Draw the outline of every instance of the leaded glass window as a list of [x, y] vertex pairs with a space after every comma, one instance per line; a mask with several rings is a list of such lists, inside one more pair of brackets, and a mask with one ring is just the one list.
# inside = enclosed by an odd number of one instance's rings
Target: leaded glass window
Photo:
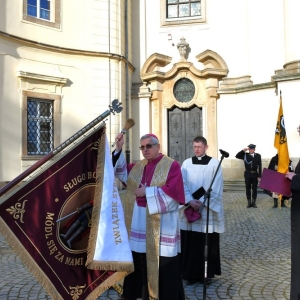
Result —
[[48, 153], [53, 150], [54, 136], [53, 105], [53, 101], [49, 101], [45, 100], [29, 98], [27, 106], [27, 151], [28, 155], [44, 155]]
[[167, 18], [177, 18], [188, 17], [201, 16], [201, 1], [197, 0], [167, 0]]
[[186, 78], [180, 78], [175, 84], [173, 90], [174, 96], [178, 102], [188, 102], [192, 100], [194, 96], [195, 92], [195, 87], [193, 83], [190, 79]]

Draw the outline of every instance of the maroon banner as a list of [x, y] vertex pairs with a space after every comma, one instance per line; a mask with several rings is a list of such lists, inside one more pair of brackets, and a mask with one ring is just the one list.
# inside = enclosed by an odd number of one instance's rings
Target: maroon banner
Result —
[[[24, 263], [41, 283], [53, 299], [75, 300], [86, 299], [94, 299], [112, 284], [115, 272], [109, 271], [90, 270], [85, 267], [89, 234], [95, 187], [96, 177], [97, 156], [99, 143], [105, 145], [105, 128], [100, 128], [61, 157], [51, 166], [42, 172], [34, 179], [24, 185], [5, 200], [0, 198], [0, 222], [1, 232], [21, 258]], [[72, 212], [76, 213], [68, 217]]]

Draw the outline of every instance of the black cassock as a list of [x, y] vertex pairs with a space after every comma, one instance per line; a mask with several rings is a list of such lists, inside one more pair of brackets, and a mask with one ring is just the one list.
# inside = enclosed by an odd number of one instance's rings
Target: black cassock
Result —
[[299, 172], [299, 173], [292, 178], [291, 187], [292, 194], [291, 213], [291, 285], [290, 300], [300, 300], [300, 174], [300, 161], [296, 168], [296, 172]]

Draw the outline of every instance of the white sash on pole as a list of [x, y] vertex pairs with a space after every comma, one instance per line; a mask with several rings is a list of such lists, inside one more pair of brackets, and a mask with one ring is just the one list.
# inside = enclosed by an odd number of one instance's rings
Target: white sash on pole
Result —
[[[107, 270], [133, 272], [133, 261], [127, 232], [125, 224], [123, 209], [118, 190], [115, 181], [114, 172], [111, 155], [107, 139], [105, 137], [105, 146], [103, 147], [105, 154], [98, 153], [98, 161], [101, 156], [104, 161], [104, 165], [98, 162], [97, 173], [97, 184], [95, 193], [94, 206], [92, 225], [88, 249], [88, 253], [87, 266], [91, 269]], [[93, 223], [97, 219], [99, 220], [98, 224]], [[101, 172], [102, 174], [99, 178], [99, 172]]]

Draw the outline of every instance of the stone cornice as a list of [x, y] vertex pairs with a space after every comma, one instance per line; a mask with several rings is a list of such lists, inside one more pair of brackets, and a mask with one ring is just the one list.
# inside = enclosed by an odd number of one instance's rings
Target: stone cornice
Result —
[[30, 79], [42, 81], [51, 82], [55, 83], [58, 85], [65, 85], [67, 81], [67, 78], [53, 76], [45, 75], [34, 73], [22, 71], [17, 71], [17, 76], [23, 80], [25, 79], [26, 80]]
[[286, 81], [299, 80], [300, 78], [300, 74], [295, 74], [291, 75], [285, 75], [279, 76], [281, 75], [276, 75], [272, 76], [273, 81], [275, 82]]
[[277, 70], [275, 71], [275, 75], [272, 76], [272, 80], [276, 82], [285, 81], [295, 80], [299, 80], [300, 78], [300, 61], [292, 61], [287, 63], [283, 66], [284, 68], [285, 69]]
[[232, 88], [227, 88], [225, 87], [217, 89], [217, 93], [220, 94], [235, 94], [252, 91], [265, 89], [276, 88], [277, 86], [276, 82], [268, 82], [270, 83], [265, 83], [252, 85]]
[[219, 69], [207, 68], [202, 71], [202, 76], [205, 78], [216, 78], [220, 80], [228, 75], [228, 70], [223, 69]]
[[144, 82], [158, 81], [161, 82], [165, 81], [165, 72], [155, 71], [148, 73], [142, 75], [141, 73], [141, 78], [143, 81]]
[[213, 51], [208, 49], [201, 53], [196, 56], [197, 61], [203, 63], [205, 67], [206, 66], [210, 66], [217, 69], [222, 69], [227, 71], [228, 74], [228, 69], [227, 65], [223, 59], [220, 55]]
[[172, 60], [172, 58], [163, 54], [155, 53], [151, 55], [144, 64], [141, 70], [141, 74], [150, 73], [156, 69], [156, 67], [163, 67], [169, 64]]
[[275, 74], [271, 78], [271, 82], [264, 83], [258, 84], [253, 85], [249, 75], [244, 76], [236, 78], [224, 78], [222, 82], [220, 82], [220, 88], [217, 90], [218, 94], [234, 94], [257, 90], [273, 88], [277, 88], [277, 82], [287, 81], [300, 80], [300, 61], [292, 61], [285, 64], [283, 69], [277, 70], [276, 69]]
[[[113, 53], [103, 52], [89, 51], [70, 48], [60, 47], [48, 44], [38, 42], [22, 38], [18, 36], [16, 36], [0, 31], [0, 38], [23, 45], [48, 51], [71, 55], [87, 56], [94, 57], [101, 57], [108, 58], [113, 60], [122, 61], [126, 64], [127, 60], [125, 56]], [[128, 65], [133, 72], [136, 68], [129, 62], [128, 61]]]

